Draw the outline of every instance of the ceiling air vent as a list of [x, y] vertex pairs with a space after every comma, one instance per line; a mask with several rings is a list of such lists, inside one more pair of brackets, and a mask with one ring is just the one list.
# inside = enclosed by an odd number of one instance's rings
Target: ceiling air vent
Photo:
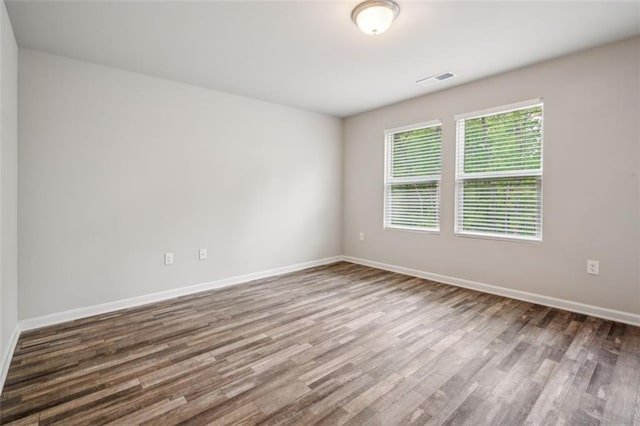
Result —
[[429, 86], [436, 83], [455, 77], [455, 76], [456, 75], [451, 72], [444, 72], [439, 74], [422, 79], [417, 81], [416, 83], [421, 85], [424, 86]]

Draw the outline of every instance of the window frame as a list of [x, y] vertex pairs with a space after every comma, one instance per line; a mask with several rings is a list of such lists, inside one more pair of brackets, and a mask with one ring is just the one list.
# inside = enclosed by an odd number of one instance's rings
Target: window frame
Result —
[[[529, 100], [481, 110], [462, 114], [455, 115], [456, 137], [455, 184], [454, 232], [455, 236], [464, 237], [517, 242], [543, 243], [543, 197], [544, 153], [544, 98], [535, 98]], [[535, 107], [541, 107], [542, 119], [540, 149], [540, 169], [528, 170], [508, 170], [489, 172], [464, 172], [465, 150], [465, 121], [478, 118], [502, 114]], [[460, 186], [466, 181], [508, 178], [525, 178], [527, 177], [535, 178], [538, 184], [538, 205], [539, 227], [537, 235], [533, 236], [515, 235], [474, 231], [465, 231], [461, 220], [463, 216], [460, 210], [463, 206], [461, 198], [464, 194]]]
[[[441, 226], [440, 220], [441, 202], [442, 162], [442, 154], [443, 142], [442, 133], [443, 127], [442, 120], [438, 119], [428, 121], [384, 130], [384, 174], [383, 197], [383, 230], [395, 230], [424, 233], [433, 234], [440, 234]], [[437, 126], [441, 127], [440, 152], [440, 171], [439, 175], [429, 175], [427, 180], [423, 177], [417, 178], [394, 178], [390, 175], [393, 169], [393, 151], [394, 135], [400, 133], [423, 129]], [[388, 215], [388, 190], [392, 185], [398, 184], [431, 183], [433, 182], [437, 183], [437, 227], [432, 228], [397, 225], [391, 224]]]

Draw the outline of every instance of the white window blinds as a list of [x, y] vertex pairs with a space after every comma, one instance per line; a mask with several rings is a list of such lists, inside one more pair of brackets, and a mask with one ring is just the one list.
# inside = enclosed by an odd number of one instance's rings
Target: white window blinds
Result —
[[469, 114], [457, 118], [456, 214], [456, 234], [522, 239], [541, 241], [542, 237], [542, 183], [543, 107], [541, 100], [537, 99], [491, 111]]
[[440, 190], [442, 137], [442, 130], [440, 121], [434, 121], [404, 128], [385, 131], [385, 170], [385, 204], [384, 227], [420, 230], [439, 231]]

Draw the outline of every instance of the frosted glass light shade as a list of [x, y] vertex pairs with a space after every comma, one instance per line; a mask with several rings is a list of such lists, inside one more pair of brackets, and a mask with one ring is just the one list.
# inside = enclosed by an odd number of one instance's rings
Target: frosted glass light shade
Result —
[[353, 21], [363, 33], [371, 35], [377, 35], [386, 31], [399, 13], [399, 6], [394, 2], [390, 0], [368, 0], [355, 7], [351, 16]]

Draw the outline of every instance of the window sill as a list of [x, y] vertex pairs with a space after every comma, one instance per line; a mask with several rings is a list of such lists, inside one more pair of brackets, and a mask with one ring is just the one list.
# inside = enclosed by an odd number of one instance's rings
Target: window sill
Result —
[[419, 233], [439, 235], [440, 233], [440, 229], [432, 229], [424, 228], [396, 226], [383, 226], [384, 231], [385, 230], [397, 231], [414, 232]]
[[542, 244], [542, 237], [538, 238], [534, 237], [528, 238], [529, 237], [513, 236], [514, 237], [502, 235], [487, 234], [467, 232], [454, 232], [455, 236], [460, 237], [469, 238], [484, 239], [501, 241], [525, 243]]

